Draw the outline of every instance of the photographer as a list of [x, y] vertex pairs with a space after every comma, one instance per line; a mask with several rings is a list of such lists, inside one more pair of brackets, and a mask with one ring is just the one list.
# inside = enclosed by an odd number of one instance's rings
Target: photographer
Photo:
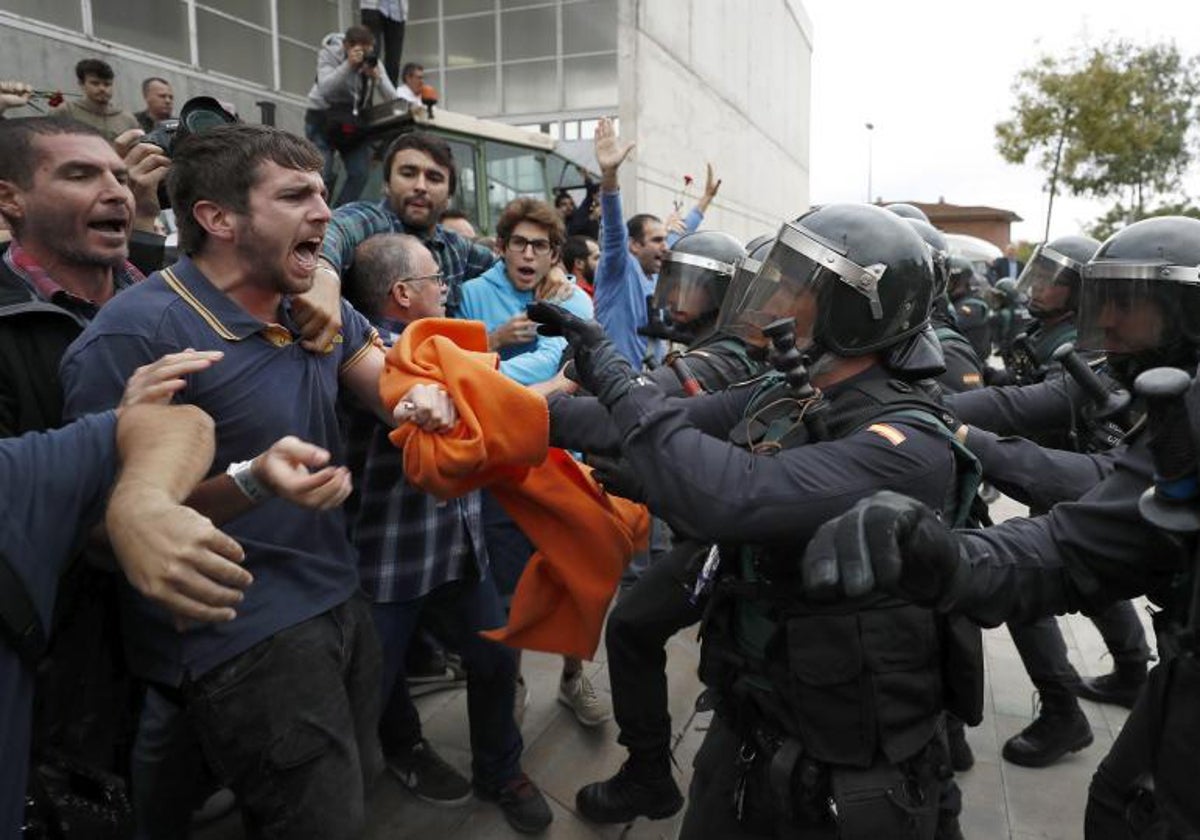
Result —
[[344, 35], [332, 34], [324, 39], [318, 58], [316, 81], [308, 95], [309, 107], [305, 115], [305, 136], [321, 150], [325, 160], [323, 176], [331, 195], [334, 182], [334, 152], [340, 154], [346, 174], [345, 181], [335, 203], [335, 207], [358, 199], [366, 182], [369, 163], [369, 150], [360, 113], [369, 106], [377, 84], [384, 100], [396, 99], [396, 91], [390, 79], [381, 69], [374, 48], [374, 37], [367, 27], [356, 25], [348, 28]]

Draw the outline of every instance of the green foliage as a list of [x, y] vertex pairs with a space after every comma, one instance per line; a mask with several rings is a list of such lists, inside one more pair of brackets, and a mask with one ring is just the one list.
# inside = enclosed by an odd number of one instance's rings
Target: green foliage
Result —
[[1021, 164], [1034, 155], [1034, 164], [1051, 176], [1060, 139], [1063, 144], [1058, 176], [1065, 189], [1073, 195], [1128, 200], [1132, 212], [1141, 216], [1149, 196], [1177, 191], [1194, 154], [1187, 139], [1200, 90], [1196, 58], [1183, 58], [1173, 45], [1138, 46], [1124, 39], [1083, 50], [1063, 59], [1046, 55], [1018, 75], [1013, 88], [1016, 99], [1011, 118], [996, 125], [997, 150], [1008, 162]]
[[1185, 200], [1164, 203], [1138, 213], [1118, 202], [1103, 216], [1096, 220], [1086, 232], [1091, 236], [1102, 241], [1117, 231], [1131, 223], [1145, 218], [1161, 216], [1185, 216], [1200, 219], [1200, 209]]

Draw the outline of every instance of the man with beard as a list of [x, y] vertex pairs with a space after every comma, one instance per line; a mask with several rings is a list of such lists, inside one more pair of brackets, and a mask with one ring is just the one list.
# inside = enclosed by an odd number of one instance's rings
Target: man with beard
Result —
[[457, 172], [451, 150], [445, 142], [431, 135], [414, 132], [400, 136], [389, 146], [384, 159], [384, 199], [378, 202], [358, 201], [338, 207], [329, 225], [321, 251], [320, 275], [335, 279], [352, 266], [355, 248], [373, 235], [381, 233], [408, 233], [423, 241], [433, 254], [449, 288], [446, 304], [448, 314], [453, 315], [459, 304], [461, 283], [484, 272], [495, 262], [495, 255], [487, 248], [444, 228], [439, 221], [457, 187]]
[[581, 235], [568, 236], [563, 248], [562, 259], [564, 267], [568, 274], [574, 277], [576, 285], [591, 297], [594, 293], [595, 272], [599, 259], [599, 247], [594, 239]]
[[[181, 630], [143, 599], [128, 597], [124, 602], [130, 665], [138, 676], [184, 703], [213, 770], [237, 795], [255, 836], [354, 837], [362, 829], [365, 793], [380, 765], [375, 731], [379, 700], [379, 652], [368, 608], [358, 594], [356, 563], [339, 506], [351, 489], [347, 470], [328, 465], [340, 444], [334, 403], [341, 385], [390, 422], [376, 390], [384, 359], [375, 330], [346, 303], [341, 308], [342, 331], [326, 354], [311, 353], [301, 347], [289, 297], [309, 290], [330, 212], [324, 200], [320, 152], [308, 142], [264, 126], [228, 125], [189, 137], [176, 149], [168, 186], [180, 222], [180, 248], [187, 256], [111, 302], [68, 350], [61, 366], [68, 416], [110, 408], [119, 400], [125, 381], [137, 368], [165, 353], [190, 347], [224, 352], [222, 363], [192, 375], [175, 399], [204, 408], [218, 422], [214, 470], [189, 498], [189, 504], [220, 523], [245, 547], [247, 565], [259, 584], [247, 592], [237, 619], [224, 625], [196, 624]], [[449, 428], [457, 418], [447, 394], [434, 386], [417, 386], [401, 401], [395, 420], [412, 421], [431, 432]], [[260, 454], [280, 437], [296, 457], [290, 470], [277, 470]]]
[[75, 67], [75, 72], [82, 94], [81, 99], [65, 101], [52, 112], [57, 116], [70, 118], [96, 128], [107, 140], [112, 141], [120, 134], [132, 128], [139, 128], [139, 123], [134, 115], [112, 104], [114, 72], [109, 64], [99, 59], [91, 58], [79, 61]]

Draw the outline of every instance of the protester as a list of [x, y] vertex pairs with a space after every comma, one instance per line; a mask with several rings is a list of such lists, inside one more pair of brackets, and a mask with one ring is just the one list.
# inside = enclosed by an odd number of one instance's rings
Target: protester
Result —
[[383, 44], [383, 64], [387, 77], [394, 82], [400, 80], [399, 71], [403, 48], [407, 11], [407, 0], [362, 0], [360, 7], [361, 23], [372, 32], [376, 44]]
[[112, 103], [114, 72], [109, 64], [99, 59], [89, 58], [78, 62], [75, 67], [76, 78], [83, 95], [81, 99], [67, 99], [52, 112], [79, 121], [98, 129], [107, 140], [112, 141], [119, 135], [131, 128], [140, 127], [133, 114], [121, 109]]
[[145, 106], [143, 110], [134, 114], [141, 128], [146, 132], [152, 131], [159, 123], [172, 117], [174, 97], [173, 89], [168, 81], [160, 77], [151, 76], [143, 80], [141, 90]]

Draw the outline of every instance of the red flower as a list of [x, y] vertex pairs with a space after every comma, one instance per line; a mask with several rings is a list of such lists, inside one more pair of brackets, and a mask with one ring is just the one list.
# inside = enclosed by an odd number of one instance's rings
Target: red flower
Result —
[[60, 106], [64, 101], [64, 97], [61, 91], [57, 91], [52, 94], [48, 100], [48, 105], [52, 108]]
[[685, 174], [683, 177], [684, 179], [685, 188], [689, 186], [693, 183], [693, 176]]

